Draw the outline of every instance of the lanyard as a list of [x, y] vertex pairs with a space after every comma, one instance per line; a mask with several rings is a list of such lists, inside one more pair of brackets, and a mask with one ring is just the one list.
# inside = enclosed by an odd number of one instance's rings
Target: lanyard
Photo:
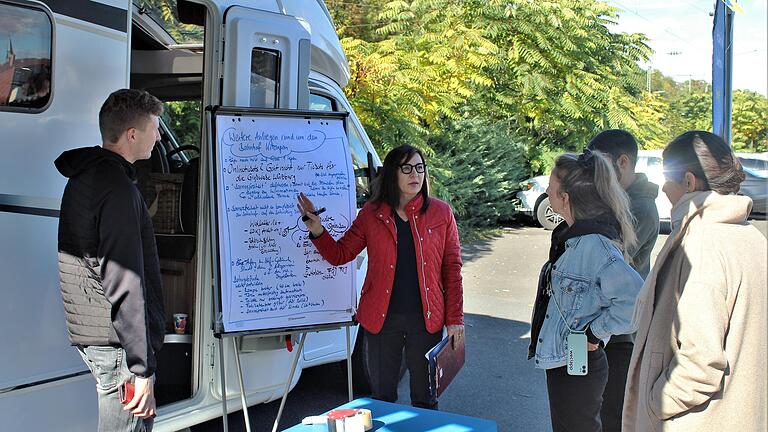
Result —
[[575, 330], [571, 328], [566, 320], [558, 303], [554, 292], [552, 288], [552, 284], [551, 280], [552, 276], [552, 262], [547, 263], [546, 276], [547, 290], [551, 300], [554, 301], [559, 314], [564, 324], [570, 333], [574, 333], [583, 334], [586, 332], [586, 328], [583, 330]]

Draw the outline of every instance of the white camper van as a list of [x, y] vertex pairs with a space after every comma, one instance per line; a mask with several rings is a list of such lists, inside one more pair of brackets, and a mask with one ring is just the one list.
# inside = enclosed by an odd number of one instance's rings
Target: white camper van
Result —
[[[164, 101], [189, 101], [199, 108], [211, 105], [349, 111], [347, 130], [360, 204], [364, 201], [370, 178], [370, 167], [382, 164], [342, 91], [349, 78], [347, 62], [325, 5], [319, 0], [0, 0], [0, 251], [0, 409], [0, 429], [11, 431], [95, 431], [97, 416], [95, 382], [68, 341], [58, 281], [57, 256], [57, 228], [60, 200], [66, 179], [56, 171], [52, 161], [66, 149], [100, 144], [97, 113], [106, 96], [118, 88], [143, 88]], [[221, 415], [219, 343], [211, 331], [213, 263], [211, 237], [209, 180], [199, 178], [207, 169], [210, 142], [204, 121], [198, 130], [172, 131], [173, 119], [166, 118], [151, 160], [137, 163], [141, 188], [153, 213], [165, 292], [165, 309], [169, 317], [176, 312], [189, 314], [187, 334], [175, 335], [169, 318], [166, 344], [159, 357], [156, 390], [159, 407], [155, 430], [168, 431], [183, 429]], [[248, 336], [237, 339], [249, 406], [281, 397], [293, 358], [281, 337], [256, 338]], [[292, 387], [300, 377], [300, 368], [345, 360], [346, 339], [343, 330], [309, 334]], [[240, 408], [232, 342], [225, 345], [228, 408]], [[363, 282], [367, 261], [363, 253], [356, 262], [358, 284]], [[167, 25], [172, 16], [185, 25]]]

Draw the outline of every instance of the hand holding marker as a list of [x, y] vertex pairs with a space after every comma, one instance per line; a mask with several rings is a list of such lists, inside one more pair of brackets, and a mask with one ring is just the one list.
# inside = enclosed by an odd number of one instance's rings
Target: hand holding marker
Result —
[[304, 194], [301, 192], [297, 198], [297, 206], [299, 211], [302, 216], [302, 220], [310, 231], [313, 237], [318, 237], [323, 233], [324, 229], [318, 216], [326, 210], [324, 207], [317, 210], [311, 200]]
[[[326, 210], [326, 208], [325, 207], [321, 207], [320, 209], [313, 211], [308, 212], [310, 213], [317, 216], [325, 212]], [[302, 221], [306, 222], [306, 221], [310, 220], [309, 216], [306, 215], [302, 216]]]

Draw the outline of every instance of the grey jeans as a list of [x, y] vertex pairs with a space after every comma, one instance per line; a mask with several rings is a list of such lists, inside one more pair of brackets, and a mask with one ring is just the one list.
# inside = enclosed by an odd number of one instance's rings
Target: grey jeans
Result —
[[78, 351], [96, 380], [96, 388], [98, 396], [99, 426], [99, 432], [151, 432], [153, 424], [153, 418], [143, 419], [135, 416], [128, 411], [124, 411], [123, 407], [118, 398], [118, 385], [132, 376], [127, 366], [126, 359], [126, 354], [123, 348], [108, 346], [90, 346], [86, 347], [78, 346]]

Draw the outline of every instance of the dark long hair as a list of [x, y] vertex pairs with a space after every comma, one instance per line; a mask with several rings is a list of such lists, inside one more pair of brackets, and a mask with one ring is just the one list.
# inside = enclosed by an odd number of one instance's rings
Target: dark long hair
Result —
[[[416, 154], [420, 155], [426, 167], [426, 160], [421, 150], [409, 145], [402, 145], [389, 151], [385, 158], [383, 165], [372, 185], [372, 201], [379, 204], [384, 202], [388, 203], [393, 210], [397, 209], [400, 203], [400, 191], [398, 183], [398, 173], [400, 166]], [[425, 213], [429, 205], [429, 189], [428, 172], [425, 168], [424, 179], [420, 192], [423, 198], [423, 202], [420, 211]]]
[[703, 183], [697, 190], [710, 190], [723, 194], [730, 194], [737, 193], [745, 176], [738, 158], [734, 155], [730, 147], [721, 137], [705, 131], [688, 131], [674, 139], [663, 151], [663, 164], [666, 177], [681, 184], [686, 172], [690, 172]]

